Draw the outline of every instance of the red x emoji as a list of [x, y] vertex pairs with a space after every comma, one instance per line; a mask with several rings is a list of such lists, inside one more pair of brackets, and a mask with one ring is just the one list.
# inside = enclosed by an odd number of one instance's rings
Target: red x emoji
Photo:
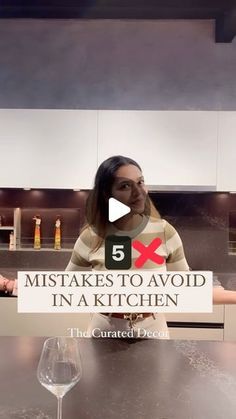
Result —
[[165, 259], [161, 256], [155, 253], [155, 250], [161, 245], [162, 241], [160, 238], [155, 238], [149, 245], [145, 246], [144, 244], [137, 240], [133, 241], [132, 244], [133, 248], [139, 251], [140, 255], [135, 262], [135, 266], [140, 269], [148, 259], [149, 259], [158, 264], [163, 264]]

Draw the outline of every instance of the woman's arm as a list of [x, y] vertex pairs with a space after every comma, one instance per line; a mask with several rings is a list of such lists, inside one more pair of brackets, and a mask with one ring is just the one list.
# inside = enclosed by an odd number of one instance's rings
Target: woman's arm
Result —
[[69, 262], [65, 270], [69, 271], [90, 270], [91, 268], [91, 264], [89, 260], [89, 256], [92, 249], [91, 248], [91, 234], [89, 228], [86, 228], [81, 234], [77, 240], [74, 246], [70, 261]]
[[218, 287], [213, 287], [213, 304], [236, 304], [236, 291], [225, 290], [222, 286], [216, 286]]

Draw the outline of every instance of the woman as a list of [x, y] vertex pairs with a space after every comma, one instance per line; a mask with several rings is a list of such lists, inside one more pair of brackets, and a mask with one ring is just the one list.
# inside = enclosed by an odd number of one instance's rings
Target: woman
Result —
[[[182, 271], [189, 269], [185, 256], [181, 240], [175, 229], [168, 222], [161, 218], [150, 199], [145, 186], [142, 171], [138, 163], [128, 157], [120, 156], [113, 156], [104, 161], [97, 170], [94, 187], [88, 198], [86, 213], [87, 223], [75, 244], [71, 259], [66, 269], [71, 270], [88, 269], [105, 270], [105, 254], [104, 243], [107, 235], [125, 235], [137, 240], [146, 246], [150, 244], [152, 240], [158, 236], [163, 241], [158, 250], [158, 254], [164, 258], [164, 263], [158, 265], [150, 259], [143, 265], [142, 269]], [[94, 314], [88, 329], [91, 336], [120, 337], [123, 331], [122, 337], [143, 337], [168, 338], [168, 330], [164, 315], [160, 313], [136, 313], [131, 316], [129, 313], [109, 313], [105, 314]], [[111, 196], [131, 208], [131, 212], [111, 224], [108, 220], [108, 201]], [[220, 285], [214, 288], [214, 303], [236, 302], [236, 293], [224, 290]], [[132, 264], [131, 269], [135, 269], [134, 263], [138, 254], [132, 248]]]
[[[158, 253], [164, 257], [164, 263], [160, 266], [149, 260], [143, 265], [142, 269], [179, 270], [189, 270], [185, 257], [181, 240], [175, 229], [166, 221], [160, 218], [147, 193], [141, 168], [134, 160], [121, 156], [115, 156], [108, 159], [101, 164], [96, 174], [94, 187], [88, 199], [86, 213], [87, 223], [76, 243], [67, 270], [83, 270], [90, 269], [105, 270], [105, 260], [104, 243], [106, 236], [112, 234], [129, 236], [138, 240], [147, 246], [156, 237], [161, 237], [162, 244], [158, 249]], [[168, 331], [164, 315], [160, 313], [137, 313], [132, 316], [127, 314], [114, 313], [112, 314], [95, 314], [90, 324], [89, 332], [91, 336], [96, 328], [97, 335], [100, 331], [120, 331], [129, 332], [131, 336], [140, 334], [144, 335], [146, 331], [151, 333], [149, 337], [168, 338]], [[108, 201], [111, 196], [130, 207], [130, 213], [111, 224], [108, 220]], [[236, 304], [236, 292], [224, 290], [222, 286], [215, 286], [213, 292], [213, 304]], [[17, 280], [9, 280], [0, 276], [0, 292], [17, 295]], [[131, 269], [135, 269], [134, 262], [138, 254], [132, 248], [132, 264]]]

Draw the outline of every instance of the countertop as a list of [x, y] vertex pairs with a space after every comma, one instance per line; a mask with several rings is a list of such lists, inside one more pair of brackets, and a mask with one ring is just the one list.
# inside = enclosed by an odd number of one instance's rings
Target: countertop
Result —
[[[63, 398], [63, 418], [68, 419], [202, 419], [235, 419], [236, 403], [236, 343], [223, 342], [136, 340], [132, 341], [107, 339], [78, 339], [83, 367], [83, 375], [81, 381]], [[52, 419], [56, 417], [56, 398], [37, 382], [36, 370], [44, 338], [20, 337], [0, 337], [0, 419]]]

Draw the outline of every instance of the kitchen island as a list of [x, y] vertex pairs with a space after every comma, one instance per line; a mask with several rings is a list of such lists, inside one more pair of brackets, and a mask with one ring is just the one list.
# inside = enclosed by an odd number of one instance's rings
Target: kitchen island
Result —
[[[70, 419], [201, 419], [235, 419], [236, 405], [236, 344], [227, 342], [193, 341], [122, 340], [112, 339], [78, 339], [83, 367], [83, 375], [81, 380], [63, 399], [63, 418]], [[52, 419], [56, 417], [56, 398], [37, 382], [36, 370], [44, 339], [32, 337], [0, 337], [0, 419]]]

